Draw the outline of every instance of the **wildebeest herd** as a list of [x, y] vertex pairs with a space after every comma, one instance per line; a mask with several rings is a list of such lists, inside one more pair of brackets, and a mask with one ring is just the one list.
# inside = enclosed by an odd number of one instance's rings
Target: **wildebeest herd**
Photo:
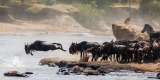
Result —
[[101, 60], [106, 60], [115, 61], [119, 63], [126, 63], [133, 62], [137, 63], [148, 62], [153, 62], [159, 59], [160, 57], [160, 41], [156, 40], [152, 43], [149, 42], [151, 41], [127, 41], [123, 40], [125, 41], [118, 41], [112, 42], [114, 41], [109, 42], [105, 42], [101, 45], [97, 43], [93, 42], [93, 43], [85, 41], [83, 41], [79, 43], [72, 43], [69, 49], [69, 51], [71, 54], [75, 54], [79, 51], [81, 54], [82, 59], [83, 57], [83, 56], [88, 54], [89, 53], [93, 54], [92, 55], [92, 61], [97, 61], [98, 58], [101, 58]]
[[[72, 43], [69, 48], [69, 53], [72, 54], [76, 54], [80, 53], [80, 58], [82, 59], [90, 53], [92, 54], [92, 58], [91, 61], [96, 61], [100, 58], [101, 61], [111, 61], [121, 63], [128, 63], [132, 62], [137, 63], [143, 63], [154, 62], [160, 59], [160, 32], [155, 32], [152, 27], [148, 24], [145, 24], [144, 29], [143, 28], [142, 32], [147, 32], [150, 36], [150, 40], [142, 41], [136, 41], [138, 40], [130, 41], [125, 40], [117, 41], [113, 41], [113, 40], [109, 42], [105, 42], [102, 44], [101, 44], [97, 42], [92, 42], [84, 41], [77, 43]], [[34, 55], [32, 53], [32, 51], [42, 51], [55, 50], [59, 49], [63, 51], [67, 51], [63, 49], [62, 44], [58, 43], [44, 44], [44, 41], [39, 41], [39, 40], [29, 45], [25, 45], [25, 50], [27, 55], [28, 54]]]

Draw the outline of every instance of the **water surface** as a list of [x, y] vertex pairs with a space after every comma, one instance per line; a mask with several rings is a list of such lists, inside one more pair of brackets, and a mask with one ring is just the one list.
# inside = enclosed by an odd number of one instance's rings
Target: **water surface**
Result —
[[[135, 73], [131, 71], [111, 72], [113, 73], [106, 74], [106, 76], [100, 76], [102, 75], [97, 76], [93, 76], [77, 75], [57, 75], [56, 73], [58, 69], [56, 66], [55, 68], [44, 66], [39, 66], [38, 64], [40, 59], [48, 57], [54, 57], [57, 59], [67, 59], [69, 60], [78, 59], [78, 58], [71, 55], [70, 56], [68, 52], [63, 52], [59, 50], [55, 51], [41, 52], [34, 52], [34, 56], [26, 55], [24, 49], [24, 44], [30, 43], [36, 40], [41, 40], [49, 42], [47, 43], [59, 42], [57, 43], [62, 43], [64, 48], [68, 50], [69, 46], [72, 42], [79, 42], [85, 40], [93, 42], [97, 42], [102, 43], [105, 41], [109, 41], [113, 39], [113, 37], [111, 36], [95, 36], [88, 33], [54, 33], [50, 34], [39, 34], [33, 35], [29, 34], [17, 35], [5, 35], [7, 34], [0, 35], [0, 79], [3, 80], [155, 80], [153, 79], [149, 79], [146, 77], [155, 77], [156, 73]], [[12, 70], [17, 70], [21, 72], [27, 71], [31, 71], [35, 73], [28, 78], [7, 77], [5, 77], [4, 78], [3, 73], [9, 71]]]

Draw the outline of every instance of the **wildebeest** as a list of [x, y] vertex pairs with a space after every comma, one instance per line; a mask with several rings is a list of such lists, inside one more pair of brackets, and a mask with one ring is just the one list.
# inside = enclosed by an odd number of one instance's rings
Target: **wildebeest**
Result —
[[35, 40], [37, 41], [35, 41], [31, 44], [30, 45], [28, 44], [25, 45], [25, 50], [26, 54], [30, 54], [33, 55], [32, 51], [44, 51], [55, 50], [59, 49], [63, 51], [67, 51], [63, 49], [62, 44], [58, 43], [45, 44], [45, 41]]
[[152, 50], [151, 50], [153, 58], [153, 60], [156, 60], [160, 58], [160, 41], [156, 40], [154, 42], [153, 40], [152, 46]]
[[102, 59], [100, 60], [108, 60], [109, 59], [113, 61], [121, 62], [125, 63], [123, 62], [129, 62], [132, 57], [131, 58], [132, 54], [133, 53], [129, 53], [131, 52], [131, 47], [127, 46], [130, 45], [128, 43], [132, 42], [130, 41], [125, 41], [127, 42], [123, 41], [117, 41], [113, 42], [105, 42], [103, 43], [103, 47], [101, 53], [102, 51]]
[[89, 52], [94, 48], [98, 48], [100, 46], [99, 43], [95, 42], [91, 42], [83, 41], [79, 43], [72, 43], [69, 48], [69, 53], [71, 54], [75, 54], [79, 52], [80, 52], [80, 59], [82, 60], [84, 56], [84, 55], [88, 55], [85, 53]]
[[156, 40], [160, 39], [160, 31], [158, 32], [154, 31], [153, 27], [151, 25], [147, 24], [145, 24], [144, 27], [141, 32], [143, 33], [146, 32], [148, 33], [150, 37], [150, 41], [153, 42], [155, 40]]
[[138, 63], [145, 63], [154, 62], [159, 59], [160, 59], [160, 42], [159, 40], [155, 40], [152, 42], [148, 40], [138, 41], [128, 41], [122, 40], [124, 41], [118, 41], [104, 42], [101, 46], [99, 43], [95, 42], [91, 42], [83, 41], [79, 43], [72, 43], [69, 49], [70, 54], [75, 54], [79, 52], [81, 53], [81, 58], [83, 58], [84, 54], [88, 54], [86, 53], [88, 52], [92, 54], [92, 61], [97, 61], [99, 57], [101, 60], [108, 61], [106, 60], [115, 61], [119, 63], [127, 63], [131, 62]]
[[4, 76], [15, 77], [30, 77], [28, 76], [34, 73], [30, 72], [21, 73], [17, 71], [10, 71], [5, 73], [4, 72]]

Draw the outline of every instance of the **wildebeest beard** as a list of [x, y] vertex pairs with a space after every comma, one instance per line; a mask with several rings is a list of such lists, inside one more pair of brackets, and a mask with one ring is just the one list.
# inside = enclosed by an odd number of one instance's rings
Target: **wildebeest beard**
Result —
[[30, 46], [26, 44], [25, 46], [25, 50], [26, 54], [29, 54], [30, 52], [29, 47]]

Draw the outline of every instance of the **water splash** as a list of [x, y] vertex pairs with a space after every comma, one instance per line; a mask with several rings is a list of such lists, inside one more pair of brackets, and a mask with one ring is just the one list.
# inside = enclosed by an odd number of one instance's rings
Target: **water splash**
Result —
[[16, 68], [20, 67], [24, 67], [24, 65], [22, 61], [23, 60], [19, 60], [21, 59], [17, 56], [14, 56], [12, 63], [13, 67], [18, 67]]

